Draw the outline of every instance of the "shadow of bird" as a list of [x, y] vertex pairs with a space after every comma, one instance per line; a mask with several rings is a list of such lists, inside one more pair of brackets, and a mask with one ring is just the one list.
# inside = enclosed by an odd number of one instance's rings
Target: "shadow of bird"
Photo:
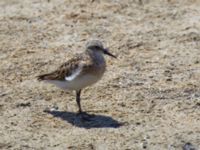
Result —
[[118, 128], [124, 124], [125, 123], [121, 123], [111, 117], [102, 115], [96, 115], [92, 114], [84, 113], [80, 115], [77, 115], [79, 114], [73, 112], [59, 111], [45, 111], [45, 112], [50, 114], [54, 116], [55, 117], [61, 118], [62, 120], [66, 121], [71, 124], [75, 126], [88, 129], [93, 128]]

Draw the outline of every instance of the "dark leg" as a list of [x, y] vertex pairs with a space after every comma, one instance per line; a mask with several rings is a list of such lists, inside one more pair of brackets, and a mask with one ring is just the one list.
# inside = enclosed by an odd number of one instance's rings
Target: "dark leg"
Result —
[[82, 113], [81, 104], [80, 102], [81, 98], [80, 100], [81, 90], [77, 90], [79, 91], [76, 91], [76, 100], [78, 107], [79, 111], [78, 109], [78, 113]]

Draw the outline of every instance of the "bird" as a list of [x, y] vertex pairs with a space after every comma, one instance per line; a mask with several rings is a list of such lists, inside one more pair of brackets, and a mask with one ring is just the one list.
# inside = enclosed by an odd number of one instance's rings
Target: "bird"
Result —
[[84, 88], [92, 85], [101, 79], [106, 69], [106, 62], [104, 56], [105, 55], [112, 56], [110, 57], [117, 58], [116, 56], [111, 53], [110, 53], [108, 48], [104, 48], [103, 43], [99, 40], [91, 40], [86, 43], [86, 47], [84, 52], [77, 54], [66, 62], [61, 65], [54, 71], [50, 73], [44, 74], [37, 76], [38, 81], [44, 81], [51, 84], [55, 85], [60, 88], [64, 90], [68, 90], [75, 91], [76, 95], [76, 101], [78, 108], [78, 112], [76, 113], [80, 114], [83, 113], [81, 106], [81, 93]]

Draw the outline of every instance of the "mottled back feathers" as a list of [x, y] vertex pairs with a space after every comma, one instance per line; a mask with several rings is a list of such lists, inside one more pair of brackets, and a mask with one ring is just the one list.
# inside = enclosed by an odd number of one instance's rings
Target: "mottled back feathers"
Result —
[[[79, 55], [76, 55], [75, 57], [64, 63], [56, 70], [50, 73], [41, 75], [37, 77], [39, 81], [44, 80], [63, 80], [70, 79], [70, 76], [74, 75], [72, 74], [74, 73], [78, 73], [74, 71], [79, 71], [76, 69], [81, 69], [81, 74], [88, 73], [94, 74], [98, 73], [98, 70], [95, 70], [98, 64], [94, 59], [96, 59], [88, 52], [90, 51], [86, 51], [86, 52]], [[79, 76], [79, 74], [75, 74], [78, 76]]]

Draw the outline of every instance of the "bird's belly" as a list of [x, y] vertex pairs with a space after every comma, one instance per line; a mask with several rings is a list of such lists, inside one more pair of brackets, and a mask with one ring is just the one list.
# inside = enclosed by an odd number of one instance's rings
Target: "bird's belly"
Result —
[[48, 81], [48, 82], [53, 84], [60, 88], [64, 89], [73, 90], [78, 90], [93, 84], [97, 82], [100, 78], [101, 80], [102, 75], [97, 76], [89, 74], [85, 74], [87, 75], [84, 75], [80, 77], [78, 77], [71, 81], [65, 81], [67, 80], [62, 81], [54, 80]]
[[71, 80], [68, 86], [70, 89], [75, 90], [81, 89], [87, 86], [91, 85], [95, 83], [99, 80], [100, 80], [101, 76], [96, 76], [88, 74], [89, 75], [85, 75], [72, 81]]

